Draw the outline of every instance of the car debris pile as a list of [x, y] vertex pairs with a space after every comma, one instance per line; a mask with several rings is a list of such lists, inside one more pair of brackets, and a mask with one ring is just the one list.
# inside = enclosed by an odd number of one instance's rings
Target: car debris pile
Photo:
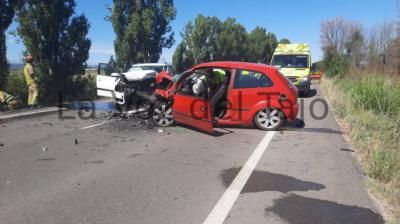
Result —
[[137, 113], [129, 112], [111, 111], [107, 111], [102, 113], [102, 117], [107, 120], [120, 120], [129, 121], [131, 122], [133, 127], [152, 129], [154, 128], [154, 125], [151, 119], [145, 119]]

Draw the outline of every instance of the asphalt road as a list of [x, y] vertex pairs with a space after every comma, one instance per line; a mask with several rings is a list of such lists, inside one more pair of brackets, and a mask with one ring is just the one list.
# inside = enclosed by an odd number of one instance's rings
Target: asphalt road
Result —
[[[282, 131], [268, 133], [251, 128], [232, 127], [220, 129], [221, 135], [212, 136], [184, 127], [174, 127], [166, 129], [161, 133], [156, 129], [150, 129], [135, 122], [115, 119], [108, 120], [99, 114], [97, 118], [88, 120], [74, 119], [60, 120], [57, 114], [50, 114], [6, 121], [0, 123], [0, 158], [0, 224], [6, 224], [105, 223], [168, 223], [172, 224], [195, 223], [278, 223], [301, 224], [326, 223], [331, 224], [341, 223], [364, 224], [383, 223], [383, 219], [364, 188], [364, 176], [353, 155], [351, 147], [345, 140], [331, 112], [322, 120], [310, 116], [310, 105], [315, 101], [313, 111], [317, 117], [322, 115], [325, 108], [322, 103], [314, 100], [321, 98], [319, 91], [314, 90], [312, 96], [304, 99], [304, 128], [293, 123], [287, 124]], [[64, 115], [77, 116], [76, 111], [66, 111]]]

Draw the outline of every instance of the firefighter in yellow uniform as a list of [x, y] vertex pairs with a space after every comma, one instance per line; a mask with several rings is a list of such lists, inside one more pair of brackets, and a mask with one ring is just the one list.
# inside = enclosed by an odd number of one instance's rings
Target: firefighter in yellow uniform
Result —
[[36, 83], [34, 75], [35, 75], [34, 70], [33, 64], [33, 60], [32, 56], [27, 56], [26, 59], [27, 63], [24, 68], [24, 75], [28, 89], [28, 106], [32, 107], [36, 107], [38, 103], [38, 87]]
[[17, 104], [17, 100], [11, 95], [7, 93], [0, 90], [0, 103], [3, 104], [7, 105], [9, 109], [13, 110], [16, 109]]

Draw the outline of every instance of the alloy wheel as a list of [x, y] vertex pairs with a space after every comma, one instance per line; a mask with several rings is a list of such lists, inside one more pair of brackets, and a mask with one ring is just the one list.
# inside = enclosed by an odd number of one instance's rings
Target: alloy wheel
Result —
[[166, 127], [171, 126], [174, 122], [174, 118], [172, 114], [172, 108], [166, 103], [161, 103], [157, 105], [156, 105], [153, 111], [153, 115], [152, 117], [155, 124], [156, 125], [162, 127]]
[[266, 109], [259, 111], [257, 115], [256, 116], [257, 122], [261, 127], [262, 128], [268, 130], [277, 129], [275, 128], [279, 127], [282, 122], [282, 119], [279, 110], [274, 108], [266, 108]]

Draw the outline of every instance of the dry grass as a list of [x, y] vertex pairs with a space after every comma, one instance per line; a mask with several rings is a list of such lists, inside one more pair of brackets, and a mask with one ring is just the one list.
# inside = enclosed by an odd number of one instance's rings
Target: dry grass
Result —
[[324, 78], [322, 81], [321, 86], [325, 94], [334, 107], [335, 111], [344, 127], [347, 135], [351, 138], [352, 142], [357, 150], [356, 152], [364, 168], [367, 172], [371, 180], [370, 189], [376, 197], [382, 199], [386, 205], [389, 215], [396, 219], [400, 219], [400, 107], [398, 104], [400, 101], [400, 87], [397, 82], [372, 75], [367, 78], [356, 75], [344, 80], [339, 80]]

